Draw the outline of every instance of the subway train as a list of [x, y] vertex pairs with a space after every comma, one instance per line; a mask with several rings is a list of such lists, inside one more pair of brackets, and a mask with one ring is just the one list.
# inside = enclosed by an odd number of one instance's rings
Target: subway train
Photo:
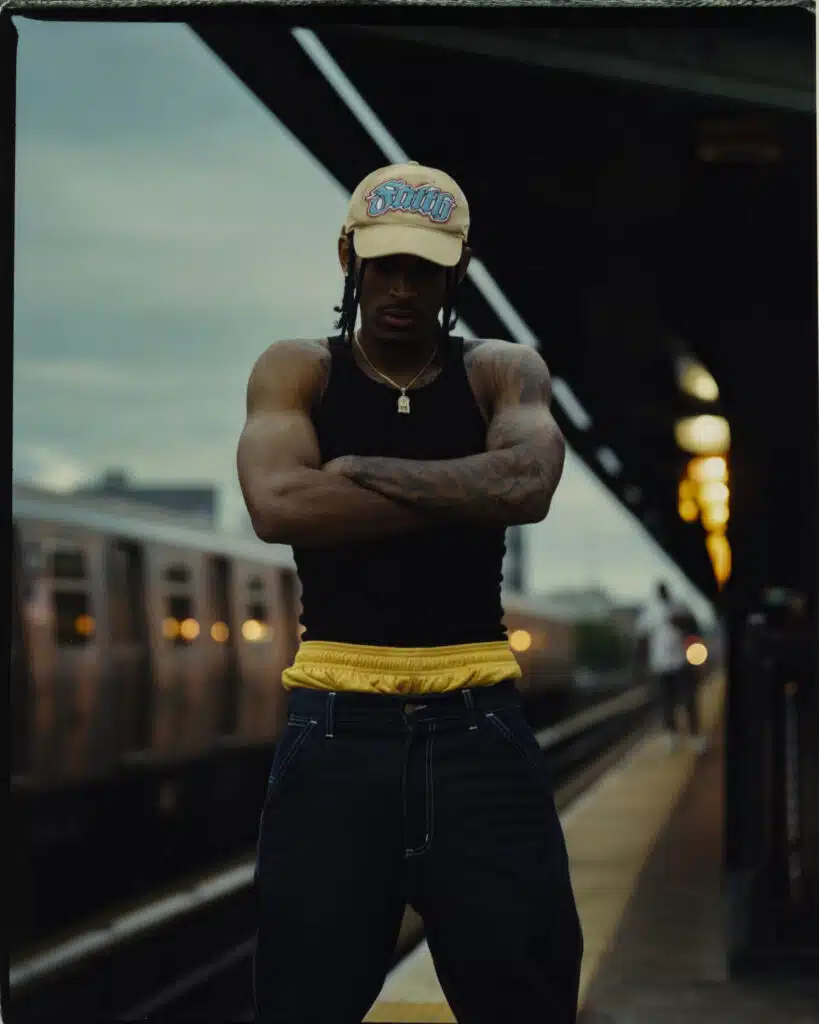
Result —
[[[14, 783], [31, 791], [53, 790], [103, 780], [130, 763], [143, 771], [202, 758], [221, 745], [252, 748], [271, 743], [282, 709], [278, 680], [299, 644], [299, 583], [290, 549], [191, 527], [168, 515], [129, 508], [126, 514], [111, 501], [95, 503], [52, 494], [25, 492], [17, 486], [13, 498], [12, 690]], [[521, 596], [504, 594], [508, 636], [524, 671], [523, 689], [563, 686], [572, 677], [573, 641], [569, 624], [545, 619]]]
[[[92, 815], [97, 793], [113, 806], [128, 800], [132, 829], [140, 813], [206, 819], [247, 792], [259, 799], [284, 703], [279, 675], [292, 660], [300, 640], [300, 587], [290, 549], [192, 526], [172, 514], [117, 501], [57, 495], [15, 484], [13, 495], [12, 670], [12, 795], [31, 808], [48, 801], [48, 813], [29, 812], [26, 827], [38, 841], [56, 840], [61, 828], [76, 836], [83, 831], [77, 808]], [[504, 594], [508, 639], [524, 670], [523, 691], [568, 691], [573, 683], [574, 643], [571, 624], [545, 618], [520, 595]]]

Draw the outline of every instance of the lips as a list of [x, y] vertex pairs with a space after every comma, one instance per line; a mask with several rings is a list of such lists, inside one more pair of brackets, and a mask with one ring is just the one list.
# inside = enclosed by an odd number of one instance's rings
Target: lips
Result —
[[391, 326], [398, 327], [406, 327], [410, 326], [415, 322], [416, 316], [415, 311], [393, 307], [382, 309], [381, 315], [385, 322]]

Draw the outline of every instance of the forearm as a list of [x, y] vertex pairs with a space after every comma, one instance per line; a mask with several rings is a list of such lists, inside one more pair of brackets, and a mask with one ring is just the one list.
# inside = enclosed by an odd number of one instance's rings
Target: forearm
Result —
[[251, 513], [256, 534], [268, 542], [318, 548], [376, 539], [420, 529], [431, 524], [430, 515], [358, 485], [349, 479], [315, 470], [306, 469], [295, 472], [287, 483], [259, 499]]
[[422, 461], [375, 457], [350, 457], [344, 474], [356, 483], [383, 496], [394, 499], [436, 517], [485, 525], [511, 525], [537, 522], [545, 518], [562, 473], [565, 447], [559, 444], [546, 449], [523, 445], [450, 460]]

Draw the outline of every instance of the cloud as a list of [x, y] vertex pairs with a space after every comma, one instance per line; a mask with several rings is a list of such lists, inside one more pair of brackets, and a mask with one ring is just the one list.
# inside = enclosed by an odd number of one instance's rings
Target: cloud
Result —
[[84, 481], [86, 477], [83, 465], [63, 450], [49, 445], [33, 443], [25, 445], [20, 454], [13, 457], [13, 474], [15, 478], [36, 484], [60, 492], [70, 491]]
[[15, 361], [14, 368], [15, 387], [34, 387], [64, 391], [97, 393], [103, 389], [120, 393], [143, 393], [147, 386], [155, 386], [157, 381], [156, 374], [150, 371], [134, 372], [112, 363], [106, 363], [100, 360], [66, 357], [53, 359], [23, 358]]
[[51, 140], [27, 139], [22, 133], [16, 289], [17, 301], [26, 306], [47, 295], [71, 316], [91, 304], [125, 316], [169, 313], [199, 318], [246, 319], [250, 311], [272, 323], [283, 316], [291, 320], [313, 305], [325, 311], [326, 321], [341, 291], [341, 276], [334, 250], [337, 227], [343, 217], [343, 202], [327, 204], [306, 221], [297, 203], [287, 202], [288, 185], [270, 202], [271, 180], [277, 173], [277, 146], [249, 144], [243, 152], [205, 154], [202, 164], [191, 164], [190, 153], [173, 155], [145, 152], [136, 158], [116, 150], [102, 152]]

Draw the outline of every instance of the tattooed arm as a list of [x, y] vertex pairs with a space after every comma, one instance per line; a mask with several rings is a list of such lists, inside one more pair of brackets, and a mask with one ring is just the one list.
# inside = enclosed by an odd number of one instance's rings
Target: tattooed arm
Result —
[[247, 391], [247, 417], [237, 448], [237, 471], [245, 503], [257, 536], [266, 542], [320, 548], [379, 538], [420, 529], [433, 522], [429, 514], [383, 496], [345, 479], [322, 471], [320, 449], [309, 411], [326, 383], [330, 356], [320, 343], [311, 341], [280, 341], [270, 346], [258, 359], [250, 375]]
[[490, 340], [474, 349], [475, 370], [491, 396], [492, 415], [487, 434], [487, 452], [456, 459], [427, 461], [347, 456], [325, 467], [368, 489], [444, 519], [487, 525], [509, 525], [539, 522], [546, 517], [564, 467], [565, 441], [550, 412], [551, 380], [546, 364], [538, 353], [522, 345]]

